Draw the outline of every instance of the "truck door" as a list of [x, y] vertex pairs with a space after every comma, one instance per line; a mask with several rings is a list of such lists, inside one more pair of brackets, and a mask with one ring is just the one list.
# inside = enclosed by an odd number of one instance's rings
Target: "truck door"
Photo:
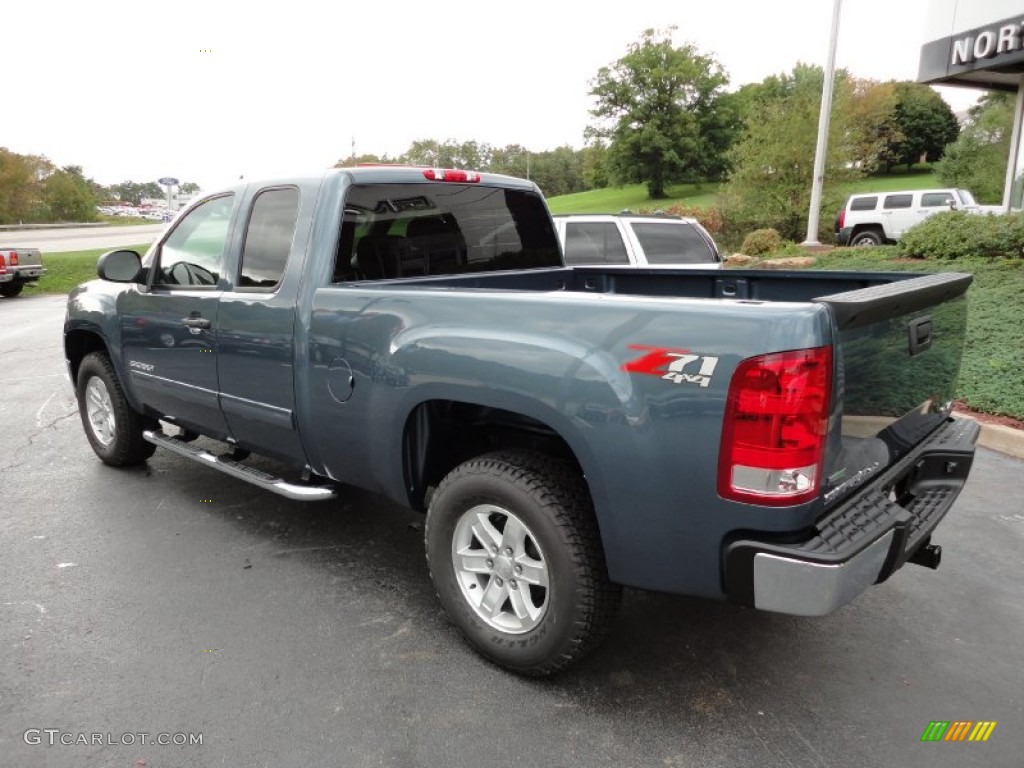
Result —
[[122, 299], [122, 340], [125, 365], [131, 378], [131, 386], [143, 403], [177, 424], [193, 427], [220, 439], [227, 435], [227, 428], [219, 405], [217, 376], [218, 304], [222, 291], [222, 275], [225, 253], [231, 230], [234, 195], [228, 194], [205, 200], [182, 217], [157, 247], [153, 255], [149, 289], [127, 292]]
[[[229, 277], [231, 289], [222, 295], [218, 319], [218, 364], [221, 407], [233, 438], [241, 446], [294, 463], [304, 464], [306, 460], [295, 418], [294, 331], [298, 285], [302, 277], [302, 262], [315, 197], [308, 195], [300, 218], [300, 191], [294, 186], [263, 188], [243, 204], [249, 215], [240, 217], [245, 223], [238, 263]], [[302, 236], [296, 236], [298, 222], [303, 221]]]

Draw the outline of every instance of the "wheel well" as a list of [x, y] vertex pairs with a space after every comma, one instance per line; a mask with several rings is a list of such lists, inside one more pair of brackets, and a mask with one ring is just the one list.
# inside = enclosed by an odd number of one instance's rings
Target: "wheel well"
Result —
[[865, 231], [872, 231], [879, 235], [884, 242], [885, 238], [884, 228], [879, 224], [863, 224], [855, 226], [851, 234], [851, 238]]
[[72, 380], [77, 381], [80, 364], [86, 355], [98, 351], [107, 352], [107, 348], [102, 338], [93, 332], [81, 330], [73, 330], [68, 333], [65, 339], [65, 354], [69, 364]]
[[506, 410], [457, 401], [435, 400], [422, 403], [413, 410], [406, 423], [403, 436], [403, 468], [410, 506], [420, 511], [425, 511], [432, 491], [450, 471], [466, 460], [496, 450], [513, 448], [529, 450], [569, 461], [578, 468], [578, 462], [570, 447], [554, 429], [536, 419]]

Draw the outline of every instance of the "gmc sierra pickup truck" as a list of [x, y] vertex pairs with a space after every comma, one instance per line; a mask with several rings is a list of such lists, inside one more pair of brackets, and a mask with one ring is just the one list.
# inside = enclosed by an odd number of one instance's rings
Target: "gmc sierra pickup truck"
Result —
[[0, 296], [11, 298], [18, 296], [27, 284], [38, 281], [46, 272], [42, 265], [40, 252], [33, 248], [0, 248]]
[[79, 286], [69, 296], [64, 334], [68, 372], [76, 388], [85, 435], [100, 460], [117, 467], [145, 462], [158, 447], [299, 501], [332, 498], [347, 485], [368, 489], [426, 513], [425, 549], [439, 600], [470, 643], [487, 658], [522, 675], [553, 674], [592, 649], [609, 626], [623, 585], [733, 601], [759, 609], [807, 616], [831, 613], [908, 562], [937, 567], [941, 550], [930, 539], [967, 479], [979, 428], [949, 414], [964, 335], [968, 275], [564, 267], [552, 219], [535, 184], [510, 177], [437, 169], [366, 167], [229, 188], [192, 203], [144, 255], [115, 250], [99, 258], [98, 279]]

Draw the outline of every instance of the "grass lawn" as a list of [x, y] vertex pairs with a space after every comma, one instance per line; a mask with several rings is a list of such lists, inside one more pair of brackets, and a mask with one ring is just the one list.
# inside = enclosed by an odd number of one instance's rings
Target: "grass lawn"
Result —
[[719, 183], [707, 183], [700, 185], [688, 184], [672, 186], [667, 189], [668, 198], [656, 201], [648, 198], [646, 184], [637, 184], [594, 190], [549, 198], [548, 202], [551, 212], [556, 214], [571, 213], [616, 213], [626, 209], [637, 213], [640, 209], [654, 210], [676, 204], [688, 206], [706, 207], [713, 204]]
[[819, 257], [814, 269], [847, 269], [871, 271], [911, 271], [922, 272], [957, 271], [973, 273], [974, 281], [968, 291], [968, 323], [966, 342], [956, 396], [971, 408], [987, 413], [1024, 419], [1024, 325], [1020, 321], [1024, 304], [1024, 260], [966, 258], [952, 261], [898, 260], [895, 247], [867, 249], [839, 249]]
[[[67, 293], [78, 284], [96, 278], [96, 265], [98, 257], [112, 248], [106, 247], [84, 251], [57, 253], [47, 253], [43, 255], [43, 263], [48, 273], [36, 283], [27, 286], [23, 295], [31, 295], [35, 293]], [[145, 254], [150, 244], [132, 245], [123, 248]]]
[[943, 187], [936, 174], [930, 171], [914, 171], [909, 173], [872, 176], [844, 185], [843, 190], [848, 194], [863, 192], [887, 192], [903, 190], [913, 190]]
[[[651, 210], [677, 204], [692, 207], [711, 207], [715, 202], [719, 183], [709, 183], [701, 185], [690, 184], [673, 186], [667, 189], [669, 197], [663, 200], [655, 201], [648, 198], [645, 184], [637, 184], [594, 190], [549, 198], [547, 202], [552, 213], [558, 214], [573, 213], [614, 213], [626, 209], [636, 212], [642, 209]], [[885, 191], [921, 189], [942, 186], [929, 166], [915, 166], [908, 172], [885, 174], [863, 178], [842, 186], [845, 194], [869, 191]]]

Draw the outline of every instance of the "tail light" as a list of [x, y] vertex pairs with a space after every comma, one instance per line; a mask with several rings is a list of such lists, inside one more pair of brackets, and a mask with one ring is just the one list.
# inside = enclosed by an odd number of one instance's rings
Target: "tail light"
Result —
[[732, 376], [726, 405], [719, 461], [718, 492], [722, 498], [761, 505], [780, 506], [800, 504], [815, 498], [820, 488], [832, 386], [832, 347], [825, 346], [754, 357], [743, 361]]
[[845, 225], [845, 215], [846, 211], [844, 207], [844, 209], [840, 210], [837, 217], [837, 230], [842, 229]]
[[424, 177], [429, 180], [452, 182], [471, 183], [479, 182], [481, 178], [479, 172], [454, 169], [440, 169], [430, 168], [423, 171]]
[[11, 251], [9, 254], [9, 266], [13, 267], [18, 266], [19, 263], [17, 251]]
[[0, 253], [0, 275], [6, 274], [6, 266], [5, 259], [2, 253]]

